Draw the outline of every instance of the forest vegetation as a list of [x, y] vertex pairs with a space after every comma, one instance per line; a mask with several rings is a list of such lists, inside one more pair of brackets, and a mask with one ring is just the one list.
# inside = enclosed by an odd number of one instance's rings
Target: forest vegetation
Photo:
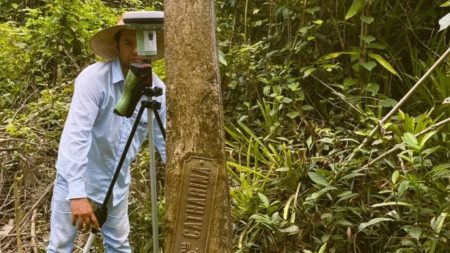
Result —
[[[227, 169], [230, 187], [234, 252], [297, 252], [301, 253], [324, 252], [428, 252], [450, 252], [450, 127], [445, 121], [450, 113], [446, 98], [450, 97], [450, 65], [446, 58], [388, 119], [382, 120], [449, 47], [448, 31], [439, 31], [438, 20], [450, 12], [450, 0], [216, 0], [217, 33], [226, 136]], [[0, 178], [0, 252], [44, 252], [47, 245], [51, 191], [59, 140], [71, 99], [74, 79], [83, 68], [97, 60], [88, 46], [89, 38], [99, 29], [115, 23], [117, 16], [125, 10], [164, 10], [163, 0], [0, 0]], [[133, 177], [130, 199], [131, 244], [135, 252], [148, 252], [152, 249], [147, 149], [143, 149], [131, 168]], [[159, 162], [159, 203], [160, 229], [164, 232], [164, 190], [164, 166]], [[155, 63], [156, 72], [164, 79], [164, 60]], [[76, 244], [81, 248], [87, 237], [83, 233]], [[99, 240], [96, 245], [98, 251], [102, 247]]]

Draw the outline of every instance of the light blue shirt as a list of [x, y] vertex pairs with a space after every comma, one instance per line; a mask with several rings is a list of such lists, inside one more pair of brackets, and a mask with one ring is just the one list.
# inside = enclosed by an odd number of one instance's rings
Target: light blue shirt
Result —
[[[68, 194], [65, 199], [83, 198], [87, 197], [102, 204], [126, 143], [141, 103], [138, 103], [132, 117], [128, 118], [119, 116], [113, 113], [113, 109], [123, 93], [124, 87], [124, 80], [119, 59], [106, 62], [100, 62], [90, 65], [82, 71], [75, 81], [75, 88], [66, 123], [61, 137], [56, 165], [57, 173], [68, 182]], [[135, 157], [147, 134], [147, 113], [143, 113], [139, 125], [129, 149], [119, 176], [113, 189], [112, 202], [114, 206], [126, 197], [131, 180], [129, 166]], [[161, 103], [159, 114], [165, 128], [166, 118], [165, 84], [153, 73], [153, 85], [163, 88], [163, 95], [153, 99]], [[159, 153], [164, 161], [166, 157], [165, 144], [163, 137], [155, 118], [154, 120], [154, 142]], [[147, 99], [143, 96], [141, 100]]]

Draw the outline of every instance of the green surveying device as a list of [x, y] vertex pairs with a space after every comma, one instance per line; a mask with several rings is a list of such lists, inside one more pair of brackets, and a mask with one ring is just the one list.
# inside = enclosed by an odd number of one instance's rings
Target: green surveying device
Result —
[[[155, 148], [153, 144], [154, 137], [153, 124], [153, 117], [155, 117], [162, 134], [165, 139], [165, 133], [163, 124], [157, 111], [161, 107], [160, 103], [151, 98], [162, 95], [162, 88], [152, 86], [152, 68], [151, 64], [152, 60], [162, 58], [164, 50], [163, 45], [164, 38], [163, 35], [164, 13], [160, 11], [136, 11], [132, 12], [126, 12], [123, 17], [123, 21], [128, 28], [136, 31], [137, 54], [145, 59], [141, 62], [137, 63], [132, 63], [125, 79], [124, 92], [115, 107], [114, 113], [128, 118], [132, 116], [139, 101], [143, 102], [142, 103], [124, 149], [105, 198], [103, 204], [98, 205], [95, 209], [95, 214], [101, 227], [106, 220], [107, 214], [107, 204], [112, 194], [112, 191], [124, 161], [134, 135], [144, 110], [147, 109], [148, 117], [148, 134], [150, 154], [150, 169], [152, 224], [153, 252], [159, 252], [159, 241], [157, 205], [156, 178]], [[94, 241], [97, 231], [94, 227], [91, 232], [83, 252], [88, 253]], [[141, 98], [145, 95], [147, 99], [142, 101]]]

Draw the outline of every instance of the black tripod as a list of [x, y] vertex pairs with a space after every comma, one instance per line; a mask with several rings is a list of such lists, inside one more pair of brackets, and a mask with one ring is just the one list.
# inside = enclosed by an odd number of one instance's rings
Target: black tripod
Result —
[[[158, 229], [157, 199], [156, 184], [156, 172], [153, 125], [153, 115], [155, 117], [164, 139], [166, 138], [164, 127], [160, 117], [157, 111], [161, 107], [160, 103], [151, 98], [162, 95], [162, 89], [159, 87], [153, 87], [152, 80], [152, 72], [151, 65], [147, 63], [143, 64], [132, 64], [130, 70], [136, 74], [139, 81], [135, 89], [139, 93], [138, 98], [142, 97], [142, 94], [146, 96], [147, 100], [142, 102], [134, 123], [114, 174], [103, 203], [97, 205], [95, 209], [95, 214], [100, 227], [104, 224], [107, 218], [107, 204], [111, 197], [113, 189], [122, 167], [143, 113], [145, 109], [147, 109], [148, 115], [148, 133], [150, 152], [150, 173], [152, 216], [153, 248], [155, 253], [159, 252]], [[88, 253], [94, 241], [96, 235], [99, 231], [92, 227], [90, 235], [83, 251], [83, 253]], [[133, 106], [131, 101], [130, 105], [133, 112], [137, 101], [137, 99]]]

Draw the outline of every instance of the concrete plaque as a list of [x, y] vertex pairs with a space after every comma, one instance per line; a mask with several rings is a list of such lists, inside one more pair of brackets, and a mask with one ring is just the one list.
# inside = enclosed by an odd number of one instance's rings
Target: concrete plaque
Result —
[[184, 162], [182, 176], [182, 184], [180, 188], [180, 196], [176, 220], [176, 229], [174, 235], [174, 248], [172, 252], [177, 253], [207, 253], [208, 234], [211, 223], [211, 213], [213, 209], [213, 202], [217, 179], [217, 166], [213, 160], [196, 156], [191, 156]]

